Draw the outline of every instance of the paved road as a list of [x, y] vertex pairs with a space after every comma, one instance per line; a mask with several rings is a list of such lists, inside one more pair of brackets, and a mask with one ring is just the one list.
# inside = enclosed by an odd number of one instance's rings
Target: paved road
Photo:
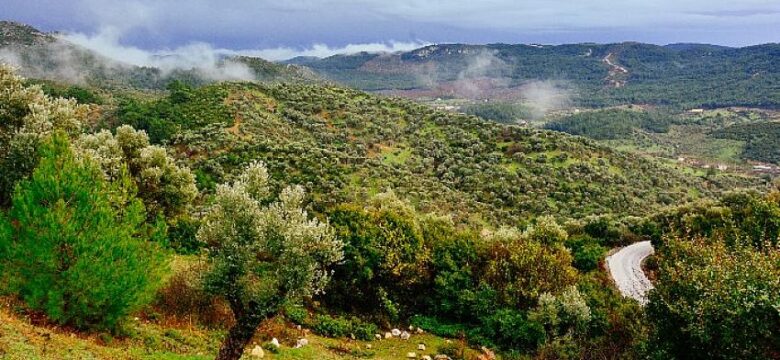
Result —
[[642, 241], [623, 248], [606, 259], [611, 275], [620, 291], [624, 296], [636, 299], [640, 304], [645, 305], [647, 302], [646, 294], [653, 286], [642, 270], [641, 264], [644, 259], [653, 253], [653, 249], [650, 241]]

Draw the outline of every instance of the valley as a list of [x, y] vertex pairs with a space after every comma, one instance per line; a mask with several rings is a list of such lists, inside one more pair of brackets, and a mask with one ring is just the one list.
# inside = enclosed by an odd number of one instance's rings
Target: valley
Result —
[[567, 359], [776, 359], [780, 353], [780, 318], [776, 312], [780, 287], [780, 91], [780, 44], [731, 47], [702, 44], [654, 45], [634, 42], [558, 44], [430, 44], [413, 50], [358, 52], [269, 61], [255, 55], [269, 53], [219, 49], [202, 44], [155, 55], [135, 47], [136, 59], [111, 57], [71, 34], [43, 32], [21, 23], [2, 21], [0, 29], [0, 359], [420, 359], [424, 360]]

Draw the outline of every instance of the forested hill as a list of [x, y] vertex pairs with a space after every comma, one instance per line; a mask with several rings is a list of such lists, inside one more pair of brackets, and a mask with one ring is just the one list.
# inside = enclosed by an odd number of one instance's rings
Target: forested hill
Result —
[[501, 125], [475, 117], [434, 110], [411, 101], [376, 96], [345, 88], [308, 85], [268, 85], [225, 83], [195, 89], [184, 87], [174, 89], [168, 97], [154, 101], [129, 101], [119, 107], [116, 121], [147, 130], [156, 141], [168, 142], [196, 173], [201, 188], [208, 189], [230, 178], [249, 161], [260, 158], [267, 163], [274, 179], [282, 184], [301, 184], [311, 191], [315, 205], [323, 208], [340, 203], [365, 200], [380, 192], [392, 190], [425, 210], [453, 214], [461, 220], [493, 224], [519, 223], [532, 216], [551, 214], [562, 218], [599, 214], [644, 215], [665, 205], [678, 203], [704, 196], [720, 188], [736, 186], [731, 179], [714, 177], [707, 180], [682, 174], [671, 167], [637, 155], [615, 151], [586, 139], [556, 132]]
[[[30, 78], [42, 79], [109, 89], [148, 89], [155, 90], [164, 89], [168, 83], [175, 80], [194, 85], [199, 85], [222, 80], [241, 80], [301, 82], [322, 82], [321, 78], [309, 69], [298, 66], [279, 64], [253, 57], [232, 57], [223, 56], [205, 67], [183, 66], [173, 66], [167, 69], [149, 66], [136, 66], [107, 58], [95, 52], [70, 42], [62, 37], [40, 31], [28, 25], [7, 21], [0, 21], [0, 63], [9, 63], [19, 68], [20, 73]], [[160, 63], [169, 65], [177, 60], [171, 57]]]
[[[563, 82], [575, 90], [575, 103], [586, 106], [598, 106], [629, 103], [640, 103], [694, 107], [745, 106], [780, 107], [780, 43], [737, 48], [700, 44], [675, 44], [664, 46], [628, 42], [615, 44], [524, 45], [493, 44], [489, 45], [469, 45], [455, 44], [427, 46], [413, 51], [388, 55], [363, 53], [351, 55], [339, 55], [322, 59], [308, 57], [292, 59], [289, 63], [307, 66], [329, 78], [363, 90], [434, 90], [433, 94], [443, 96], [453, 95], [450, 90], [465, 81], [481, 87], [478, 95], [489, 97], [499, 88], [504, 93], [527, 82], [540, 80]], [[402, 93], [414, 97], [414, 92]]]

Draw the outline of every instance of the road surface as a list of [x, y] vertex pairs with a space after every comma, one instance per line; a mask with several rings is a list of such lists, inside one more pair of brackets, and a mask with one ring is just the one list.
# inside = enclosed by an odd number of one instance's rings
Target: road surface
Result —
[[621, 249], [606, 259], [610, 273], [618, 288], [623, 295], [637, 300], [640, 304], [645, 305], [647, 302], [646, 294], [653, 286], [642, 270], [641, 265], [643, 260], [653, 253], [653, 248], [650, 241], [643, 241], [628, 246]]

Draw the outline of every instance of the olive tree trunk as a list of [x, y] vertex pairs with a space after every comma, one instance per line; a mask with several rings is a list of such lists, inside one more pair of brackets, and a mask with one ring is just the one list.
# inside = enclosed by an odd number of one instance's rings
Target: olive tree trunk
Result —
[[236, 319], [236, 323], [229, 331], [221, 346], [218, 354], [215, 360], [239, 360], [243, 354], [245, 347], [249, 343], [258, 327], [265, 318], [265, 316], [261, 315], [248, 314]]

